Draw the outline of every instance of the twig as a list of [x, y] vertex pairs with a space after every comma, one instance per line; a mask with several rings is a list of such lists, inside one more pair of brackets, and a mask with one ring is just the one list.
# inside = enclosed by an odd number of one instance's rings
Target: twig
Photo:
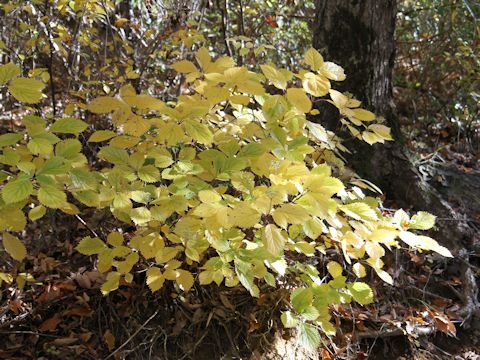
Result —
[[[357, 333], [357, 339], [377, 338], [381, 338], [401, 336], [405, 335], [405, 330], [398, 328], [394, 329], [380, 330], [370, 330]], [[423, 336], [432, 334], [435, 330], [435, 328], [431, 326], [418, 326], [413, 329], [412, 333], [418, 335]]]
[[223, 6], [220, 5], [220, 1], [216, 0], [216, 4], [219, 9], [220, 9], [221, 15], [221, 30], [224, 43], [224, 44], [226, 48], [227, 55], [231, 57], [232, 55], [232, 51], [230, 48], [227, 38], [227, 25], [228, 27], [227, 19], [228, 13], [227, 11], [226, 0], [224, 0], [226, 2], [221, 2]]
[[86, 229], [90, 231], [90, 233], [96, 237], [99, 237], [97, 233], [77, 214], [75, 216], [75, 217]]
[[114, 351], [103, 360], [106, 360], [112, 357], [113, 356], [128, 344], [144, 327], [158, 314], [160, 310], [158, 310], [146, 320], [130, 337], [121, 345]]
[[24, 334], [40, 336], [52, 338], [59, 338], [59, 336], [48, 334], [41, 333], [32, 331], [2, 331], [0, 334], [4, 335], [13, 334]]

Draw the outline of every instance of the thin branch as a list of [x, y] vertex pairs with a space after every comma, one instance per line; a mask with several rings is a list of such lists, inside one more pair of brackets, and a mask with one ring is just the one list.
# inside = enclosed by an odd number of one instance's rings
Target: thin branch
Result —
[[158, 310], [146, 320], [130, 337], [121, 345], [114, 351], [103, 360], [105, 360], [109, 359], [126, 346], [142, 329], [158, 314], [160, 310]]

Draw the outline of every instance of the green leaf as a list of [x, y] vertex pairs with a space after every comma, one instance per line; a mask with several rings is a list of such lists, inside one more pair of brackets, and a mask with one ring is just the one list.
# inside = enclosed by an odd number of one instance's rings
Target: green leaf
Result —
[[281, 120], [287, 110], [288, 106], [286, 101], [283, 96], [277, 95], [270, 96], [264, 103], [262, 110], [266, 120], [272, 122]]
[[128, 162], [128, 158], [129, 158], [128, 154], [126, 150], [117, 148], [110, 146], [105, 146], [99, 151], [98, 156], [100, 158], [109, 162], [113, 164], [124, 164]]
[[22, 261], [25, 257], [27, 253], [25, 245], [16, 237], [8, 233], [4, 232], [3, 235], [3, 246], [8, 254], [14, 259], [18, 261]]
[[93, 237], [84, 237], [75, 248], [76, 250], [82, 254], [87, 255], [91, 255], [98, 254], [102, 253], [106, 248], [107, 250], [107, 245], [100, 239], [97, 237], [91, 238]]
[[108, 140], [118, 135], [114, 132], [109, 130], [98, 130], [93, 133], [88, 140], [88, 142], [100, 142]]
[[61, 174], [65, 172], [65, 168], [63, 165], [63, 160], [61, 157], [55, 156], [45, 161], [43, 165], [37, 170], [37, 175], [56, 175]]
[[304, 310], [301, 314], [304, 319], [308, 321], [313, 321], [315, 320], [319, 317], [320, 313], [319, 312], [315, 306], [311, 305], [304, 309]]
[[10, 84], [8, 88], [10, 93], [18, 100], [27, 103], [38, 103], [42, 98], [42, 91], [45, 86], [41, 81], [35, 79], [25, 78], [16, 78], [10, 82]]
[[16, 65], [12, 63], [6, 63], [8, 64], [0, 65], [0, 86], [1, 86], [5, 84], [9, 81], [18, 76], [21, 72], [20, 68]]
[[28, 216], [30, 220], [35, 221], [43, 217], [46, 213], [46, 209], [43, 205], [39, 205], [29, 211]]
[[313, 352], [317, 349], [320, 344], [320, 336], [318, 330], [310, 324], [306, 323], [302, 323], [299, 327], [298, 340], [300, 345]]
[[312, 304], [313, 296], [312, 290], [309, 288], [296, 288], [291, 294], [291, 302], [293, 307], [297, 312], [302, 313], [306, 308]]
[[435, 224], [436, 217], [428, 212], [420, 211], [411, 218], [410, 227], [411, 229], [424, 230], [428, 230], [432, 228]]
[[88, 124], [79, 119], [71, 118], [63, 118], [57, 120], [50, 128], [51, 132], [71, 134], [76, 134], [81, 132], [85, 130], [88, 126]]
[[75, 139], [66, 139], [56, 144], [55, 149], [55, 154], [64, 158], [68, 159], [72, 159], [76, 157], [80, 152], [82, 149], [82, 145], [79, 140]]
[[355, 282], [351, 284], [346, 285], [348, 286], [347, 287], [354, 300], [360, 304], [364, 305], [369, 304], [373, 302], [373, 292], [370, 286], [367, 284], [363, 282]]
[[30, 178], [26, 175], [22, 175], [13, 180], [9, 181], [2, 189], [2, 197], [6, 204], [13, 203], [21, 201], [28, 199], [33, 191], [33, 186]]
[[299, 322], [297, 317], [289, 311], [286, 311], [281, 314], [281, 319], [282, 323], [285, 328], [296, 328]]
[[23, 134], [21, 133], [9, 133], [1, 135], [0, 136], [0, 147], [2, 147], [14, 145], [23, 138]]
[[131, 209], [129, 214], [132, 220], [136, 225], [140, 225], [148, 223], [151, 219], [151, 212], [145, 207], [138, 207], [138, 208]]
[[152, 183], [156, 182], [160, 180], [160, 173], [158, 169], [155, 166], [151, 165], [145, 165], [147, 166], [142, 166], [138, 171], [138, 177], [143, 181], [147, 183]]
[[213, 140], [213, 135], [209, 128], [204, 124], [200, 123], [199, 121], [193, 120], [188, 120], [184, 122], [186, 132], [190, 136], [196, 141], [202, 144], [206, 145], [210, 145]]
[[237, 156], [242, 157], [258, 157], [265, 153], [265, 149], [263, 145], [259, 143], [255, 142], [252, 142], [242, 147], [240, 151], [238, 152]]
[[35, 138], [33, 139], [32, 139], [28, 142], [27, 147], [34, 155], [48, 155], [52, 153], [53, 151], [53, 146], [50, 141], [44, 138]]
[[66, 195], [64, 192], [53, 186], [46, 185], [42, 185], [38, 192], [37, 196], [39, 201], [44, 205], [50, 208], [62, 208], [67, 204], [66, 199]]
[[88, 190], [95, 189], [97, 184], [95, 177], [92, 173], [84, 169], [80, 169], [72, 169], [68, 174], [75, 190]]

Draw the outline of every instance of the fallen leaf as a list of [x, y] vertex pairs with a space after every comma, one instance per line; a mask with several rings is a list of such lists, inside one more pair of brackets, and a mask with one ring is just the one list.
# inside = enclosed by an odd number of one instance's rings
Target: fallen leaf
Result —
[[74, 344], [80, 339], [72, 337], [71, 337], [68, 337], [64, 338], [59, 338], [52, 341], [52, 344], [56, 346], [68, 346]]
[[333, 360], [333, 359], [327, 349], [323, 349], [322, 352], [322, 359], [325, 360]]
[[46, 320], [40, 325], [39, 330], [41, 332], [55, 331], [58, 325], [61, 321], [61, 319], [56, 315], [51, 318]]
[[456, 335], [456, 330], [455, 326], [446, 315], [442, 314], [436, 313], [434, 317], [436, 327], [442, 332], [450, 336], [455, 337]]
[[93, 312], [90, 308], [82, 306], [75, 306], [66, 310], [65, 314], [72, 316], [89, 317], [91, 316]]
[[114, 336], [109, 329], [107, 330], [106, 330], [103, 336], [109, 350], [110, 351], [112, 351], [114, 349], [115, 345], [115, 338]]

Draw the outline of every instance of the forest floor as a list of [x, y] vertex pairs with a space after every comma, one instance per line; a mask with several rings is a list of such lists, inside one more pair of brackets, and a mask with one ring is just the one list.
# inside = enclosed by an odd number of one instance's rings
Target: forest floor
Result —
[[[243, 289], [211, 286], [194, 288], [188, 296], [179, 296], [168, 286], [153, 296], [141, 281], [123, 285], [120, 290], [104, 298], [98, 290], [105, 276], [97, 271], [92, 260], [74, 251], [74, 247], [79, 238], [89, 235], [91, 229], [116, 221], [107, 212], [93, 211], [79, 217], [62, 215], [50, 210], [44, 218], [28, 225], [23, 238], [30, 252], [22, 268], [15, 268], [5, 253], [0, 254], [0, 265], [26, 282], [25, 286], [2, 284], [0, 295], [0, 359], [244, 359], [279, 358], [279, 350], [272, 345], [276, 336], [294, 343], [293, 334], [283, 332], [276, 320], [286, 299], [283, 291], [266, 292], [258, 299], [254, 299]], [[463, 281], [454, 264], [429, 253], [408, 253], [396, 251], [384, 261], [395, 282], [394, 286], [387, 286], [374, 276], [369, 280], [376, 293], [376, 303], [366, 306], [333, 307], [332, 311], [339, 330], [336, 338], [324, 340], [324, 349], [313, 357], [320, 359], [419, 359], [480, 360], [480, 324], [478, 317], [466, 322], [462, 314], [465, 305], [462, 293]], [[419, 155], [417, 165], [420, 171], [464, 216], [470, 226], [480, 231], [480, 170], [479, 157], [470, 152], [461, 151], [446, 142], [432, 152], [432, 144], [412, 144]], [[479, 270], [479, 254], [472, 249], [469, 258], [475, 273]], [[474, 250], [480, 239], [472, 239]]]

